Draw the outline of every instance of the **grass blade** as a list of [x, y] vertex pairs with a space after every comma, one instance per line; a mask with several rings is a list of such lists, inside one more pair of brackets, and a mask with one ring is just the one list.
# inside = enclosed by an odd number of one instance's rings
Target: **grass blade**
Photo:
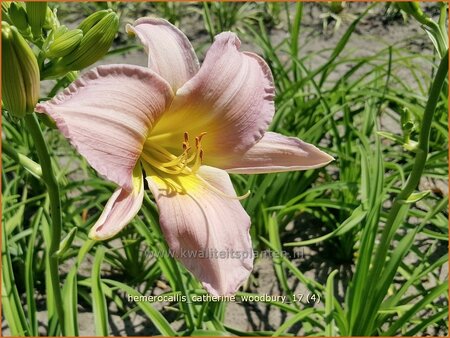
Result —
[[[152, 322], [162, 335], [169, 336], [177, 336], [177, 333], [172, 329], [170, 325], [167, 321], [150, 303], [143, 301], [138, 301], [136, 303]], [[142, 296], [139, 292], [132, 288], [120, 282], [113, 280], [107, 279], [103, 279], [104, 282], [120, 289], [127, 294], [133, 297], [140, 297]]]
[[333, 316], [335, 299], [334, 294], [334, 278], [338, 271], [339, 270], [333, 270], [329, 275], [327, 279], [325, 293], [325, 318], [326, 323], [325, 330], [325, 336], [336, 336], [334, 321]]
[[93, 305], [93, 309], [95, 324], [95, 331], [97, 336], [109, 336], [108, 319], [108, 312], [104, 293], [102, 289], [101, 272], [101, 264], [103, 260], [105, 252], [105, 247], [99, 246], [96, 251], [92, 271], [92, 276], [91, 285]]

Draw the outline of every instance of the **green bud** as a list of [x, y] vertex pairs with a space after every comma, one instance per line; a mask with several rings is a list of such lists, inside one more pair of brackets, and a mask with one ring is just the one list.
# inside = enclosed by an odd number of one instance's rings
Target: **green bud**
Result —
[[35, 39], [40, 37], [42, 34], [42, 28], [44, 24], [46, 19], [47, 9], [47, 2], [36, 2], [34, 1], [32, 2], [29, 1], [25, 3], [28, 16], [28, 20], [30, 25], [33, 36]]
[[9, 15], [12, 22], [17, 28], [20, 31], [26, 31], [28, 27], [28, 21], [27, 14], [25, 9], [21, 4], [14, 2], [10, 4], [9, 11]]
[[415, 127], [415, 124], [411, 113], [409, 109], [405, 107], [401, 112], [400, 117], [401, 115], [401, 125], [405, 138], [409, 139], [410, 134], [414, 131]]
[[346, 3], [342, 1], [331, 1], [329, 5], [330, 9], [330, 11], [334, 14], [338, 14], [342, 12], [345, 9]]
[[113, 41], [119, 27], [119, 19], [116, 13], [109, 11], [111, 12], [107, 13], [85, 33], [78, 48], [72, 53], [64, 57], [58, 62], [58, 66], [62, 66], [69, 70], [80, 70], [96, 62], [106, 54], [112, 44]]
[[63, 25], [61, 26], [60, 26], [55, 30], [54, 37], [55, 39], [58, 38], [70, 30], [66, 27], [68, 26]]
[[79, 24], [78, 29], [80, 29], [84, 32], [82, 33], [85, 34], [95, 25], [108, 14], [112, 13], [112, 9], [107, 9], [109, 10], [104, 10], [98, 11], [92, 14], [86, 18]]
[[44, 51], [48, 51], [49, 48], [53, 41], [61, 36], [65, 33], [69, 31], [69, 29], [64, 25], [63, 25], [51, 30], [50, 31], [46, 39], [45, 40], [43, 45], [42, 48]]
[[60, 257], [65, 253], [66, 253], [69, 248], [71, 248], [73, 240], [75, 239], [76, 231], [77, 233], [77, 228], [75, 227], [73, 227], [61, 242], [58, 250], [53, 254], [55, 258], [56, 257]]
[[403, 131], [405, 132], [409, 132], [409, 133], [413, 131], [415, 126], [413, 122], [411, 121], [407, 121], [409, 122], [404, 123], [402, 126]]
[[16, 27], [11, 26], [7, 23], [2, 21], [2, 93], [4, 106], [13, 116], [22, 117], [27, 113], [32, 113], [39, 98], [40, 82], [40, 78], [39, 69], [36, 58], [31, 49]]
[[53, 42], [50, 46], [46, 54], [47, 58], [55, 58], [62, 57], [67, 55], [77, 48], [81, 41], [83, 37], [83, 32], [79, 29], [75, 29], [59, 35], [58, 37], [55, 37]]
[[59, 21], [57, 17], [57, 9], [51, 10], [50, 7], [47, 7], [45, 21], [43, 27], [46, 30], [52, 30], [56, 29], [60, 25]]
[[412, 16], [423, 25], [429, 25], [430, 21], [433, 21], [425, 15], [420, 6], [418, 2], [399, 2], [398, 1], [397, 6], [406, 13]]

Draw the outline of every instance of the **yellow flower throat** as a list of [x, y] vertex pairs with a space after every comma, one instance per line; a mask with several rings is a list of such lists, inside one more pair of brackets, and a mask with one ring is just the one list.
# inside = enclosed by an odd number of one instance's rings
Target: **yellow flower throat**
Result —
[[151, 142], [148, 138], [144, 146], [143, 151], [141, 155], [143, 160], [155, 169], [156, 169], [167, 174], [175, 175], [196, 173], [202, 164], [204, 153], [201, 144], [202, 139], [206, 132], [202, 132], [199, 136], [195, 137], [195, 150], [194, 152], [189, 142], [189, 136], [188, 132], [184, 132], [184, 140], [182, 143], [182, 155], [176, 156], [155, 142]]
[[[149, 166], [149, 170], [145, 169], [147, 175], [157, 175], [152, 179], [157, 179], [162, 181], [173, 190], [179, 193], [187, 193], [193, 195], [189, 191], [200, 183], [223, 198], [240, 200], [249, 196], [250, 191], [241, 196], [234, 196], [226, 194], [198, 175], [191, 175], [196, 174], [203, 162], [204, 152], [202, 148], [202, 139], [207, 133], [203, 132], [195, 138], [195, 152], [190, 145], [188, 132], [184, 132], [184, 140], [182, 143], [182, 153], [178, 156], [173, 154], [165, 148], [156, 143], [154, 138], [148, 138], [145, 142], [141, 157], [144, 167]], [[184, 176], [183, 180], [179, 177], [179, 175]], [[186, 180], [188, 176], [192, 178]]]

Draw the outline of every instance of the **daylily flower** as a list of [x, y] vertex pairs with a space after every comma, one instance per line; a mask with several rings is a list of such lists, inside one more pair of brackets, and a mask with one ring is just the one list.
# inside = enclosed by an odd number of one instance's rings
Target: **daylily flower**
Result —
[[47, 114], [54, 119], [60, 131], [100, 174], [117, 184], [117, 188], [90, 233], [91, 238], [102, 240], [114, 236], [132, 220], [142, 206], [145, 178], [159, 208], [161, 228], [171, 251], [202, 283], [212, 295], [232, 295], [247, 278], [252, 270], [253, 254], [249, 232], [250, 220], [233, 188], [228, 173], [250, 174], [312, 169], [327, 165], [333, 158], [315, 147], [298, 139], [266, 131], [274, 114], [274, 87], [271, 72], [265, 61], [256, 54], [239, 51], [240, 42], [235, 34], [228, 32], [217, 35], [200, 69], [196, 55], [187, 37], [176, 27], [163, 19], [143, 18], [126, 27], [128, 32], [137, 36], [143, 44], [148, 55], [148, 68], [130, 65], [113, 65], [101, 66], [89, 71], [53, 99], [37, 105], [36, 111]]

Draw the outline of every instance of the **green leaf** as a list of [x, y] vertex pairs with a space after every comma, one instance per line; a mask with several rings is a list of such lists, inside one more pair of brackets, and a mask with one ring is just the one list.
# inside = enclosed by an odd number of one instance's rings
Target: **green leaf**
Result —
[[6, 234], [6, 228], [4, 225], [2, 228], [2, 304], [5, 318], [11, 330], [11, 334], [14, 336], [21, 336], [30, 335], [31, 332], [22, 307], [13, 272], [8, 242], [8, 237]]
[[73, 228], [72, 228], [66, 236], [61, 242], [59, 248], [54, 254], [54, 256], [61, 257], [71, 246], [76, 234], [77, 230], [77, 228], [75, 227]]
[[105, 297], [104, 293], [102, 289], [101, 274], [101, 264], [104, 258], [105, 250], [103, 246], [99, 246], [96, 251], [92, 271], [92, 276], [91, 285], [93, 305], [93, 309], [95, 324], [95, 331], [97, 336], [109, 336], [108, 319], [108, 311]]
[[63, 287], [62, 294], [64, 301], [65, 309], [64, 316], [65, 314], [65, 319], [64, 323], [65, 327], [65, 332], [67, 336], [79, 336], [78, 327], [78, 299], [77, 276], [77, 265], [74, 265], [67, 276]]
[[446, 291], [448, 290], [448, 285], [447, 283], [439, 285], [433, 288], [423, 297], [409, 310], [403, 315], [394, 322], [388, 330], [383, 333], [384, 336], [392, 336], [400, 334], [399, 330], [406, 325], [411, 318], [415, 315], [421, 312], [420, 311], [424, 310], [426, 306], [435, 300], [438, 296], [446, 295]]
[[230, 336], [230, 333], [225, 331], [210, 330], [206, 330], [198, 329], [193, 331], [189, 334], [192, 336], [209, 336], [207, 337], [216, 336]]
[[304, 246], [313, 244], [329, 239], [333, 237], [340, 236], [360, 225], [363, 220], [367, 215], [367, 211], [363, 210], [362, 206], [358, 206], [352, 213], [340, 226], [333, 231], [323, 236], [319, 237], [309, 240], [304, 241], [294, 242], [285, 243], [284, 246]]
[[429, 190], [425, 191], [416, 193], [412, 193], [406, 200], [400, 201], [398, 201], [402, 204], [412, 204], [417, 202], [428, 196], [431, 192], [432, 191]]
[[25, 281], [27, 301], [27, 310], [28, 318], [31, 328], [31, 333], [34, 337], [38, 335], [38, 326], [36, 314], [37, 313], [35, 296], [34, 280], [35, 272], [36, 272], [34, 264], [35, 254], [35, 246], [36, 238], [39, 226], [43, 213], [43, 209], [41, 206], [35, 214], [32, 223], [32, 232], [28, 242], [28, 246], [26, 254], [25, 267]]
[[313, 308], [307, 308], [305, 309], [300, 311], [290, 318], [283, 323], [273, 334], [274, 337], [282, 335], [286, 335], [286, 331], [298, 322], [305, 318], [306, 317], [311, 315], [317, 311]]
[[325, 333], [326, 336], [334, 336], [336, 335], [334, 322], [333, 317], [335, 297], [334, 296], [334, 278], [338, 271], [339, 270], [333, 270], [329, 275], [327, 279], [325, 293], [325, 314], [324, 318], [326, 322]]
[[413, 328], [406, 332], [403, 336], [406, 337], [416, 336], [419, 333], [432, 324], [440, 320], [444, 320], [448, 318], [448, 306], [445, 306], [442, 311], [440, 311], [434, 314], [427, 318], [423, 319], [421, 319], [419, 324], [415, 325]]
[[[172, 329], [170, 325], [160, 312], [157, 311], [150, 303], [146, 302], [138, 302], [136, 303], [152, 322], [162, 335], [169, 336], [177, 336], [177, 333]], [[102, 280], [106, 283], [116, 287], [120, 289], [130, 296], [135, 296], [139, 297], [143, 295], [131, 287], [130, 287], [120, 282], [107, 279]]]

